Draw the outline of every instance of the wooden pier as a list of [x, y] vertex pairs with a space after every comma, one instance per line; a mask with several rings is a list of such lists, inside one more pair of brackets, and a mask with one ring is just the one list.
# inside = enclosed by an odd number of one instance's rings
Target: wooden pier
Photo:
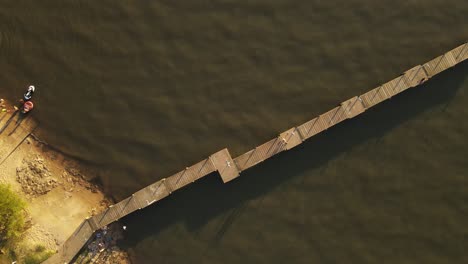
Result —
[[4, 112], [0, 113], [0, 165], [19, 147], [34, 130], [38, 125], [36, 121], [32, 118], [28, 116], [23, 116], [17, 111], [15, 112]]
[[70, 263], [95, 231], [137, 210], [142, 209], [162, 199], [181, 188], [213, 172], [217, 171], [225, 183], [237, 178], [241, 172], [281, 152], [291, 149], [311, 137], [343, 121], [354, 117], [364, 112], [368, 109], [408, 89], [419, 85], [441, 72], [460, 63], [468, 58], [468, 42], [454, 49], [426, 63], [413, 67], [394, 79], [371, 90], [359, 96], [353, 97], [341, 103], [336, 107], [298, 126], [289, 129], [267, 142], [233, 159], [230, 155], [228, 150], [224, 149], [195, 164], [171, 176], [158, 181], [142, 189], [120, 202], [111, 206], [99, 214], [85, 220], [60, 248], [57, 253], [44, 263]]

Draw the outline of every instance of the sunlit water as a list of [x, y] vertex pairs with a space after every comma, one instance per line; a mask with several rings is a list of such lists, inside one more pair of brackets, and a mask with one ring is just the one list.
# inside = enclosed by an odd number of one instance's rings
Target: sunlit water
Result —
[[[288, 129], [332, 108], [341, 101], [375, 87], [417, 64], [424, 62], [466, 41], [468, 34], [468, 2], [458, 1], [253, 1], [28, 1], [3, 1], [0, 5], [0, 94], [11, 99], [19, 97], [29, 83], [37, 86], [35, 115], [41, 123], [40, 136], [58, 148], [101, 169], [100, 178], [107, 192], [119, 200], [146, 185], [192, 164], [225, 146], [236, 156]], [[400, 95], [357, 118], [346, 122], [315, 137], [304, 145], [243, 173], [238, 180], [225, 185], [213, 174], [157, 204], [123, 220], [128, 227], [125, 247], [129, 249], [136, 263], [459, 263], [466, 261], [468, 209], [467, 174], [468, 124], [464, 121], [468, 113], [468, 67], [465, 63], [443, 74], [423, 86]]]

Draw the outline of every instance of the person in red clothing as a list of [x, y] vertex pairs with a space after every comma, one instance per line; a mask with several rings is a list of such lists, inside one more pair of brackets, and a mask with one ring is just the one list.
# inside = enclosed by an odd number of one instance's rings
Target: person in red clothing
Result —
[[34, 105], [32, 101], [26, 101], [23, 105], [22, 109], [22, 113], [25, 114], [32, 110], [34, 107]]

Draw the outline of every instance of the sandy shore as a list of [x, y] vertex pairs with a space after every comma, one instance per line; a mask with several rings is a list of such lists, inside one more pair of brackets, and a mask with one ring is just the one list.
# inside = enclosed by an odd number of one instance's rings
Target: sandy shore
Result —
[[27, 228], [14, 248], [20, 256], [25, 249], [41, 245], [47, 249], [55, 252], [62, 243], [71, 235], [84, 219], [102, 210], [112, 203], [104, 196], [99, 187], [89, 181], [97, 176], [91, 169], [54, 150], [30, 136], [26, 139], [0, 167], [0, 183], [10, 184], [14, 191], [22, 197], [27, 203]]

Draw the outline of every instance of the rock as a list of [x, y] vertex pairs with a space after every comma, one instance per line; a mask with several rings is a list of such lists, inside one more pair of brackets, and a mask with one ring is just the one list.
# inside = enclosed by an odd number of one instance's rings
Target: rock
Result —
[[22, 162], [22, 166], [16, 169], [16, 180], [20, 183], [22, 187], [24, 192], [33, 196], [37, 196], [45, 194], [57, 186], [57, 181], [52, 177], [50, 172], [46, 166], [43, 159], [39, 157], [34, 158], [36, 159], [28, 160], [24, 159]]
[[79, 170], [74, 168], [69, 167], [66, 169], [68, 172], [68, 173], [74, 176], [80, 176], [81, 174]]

